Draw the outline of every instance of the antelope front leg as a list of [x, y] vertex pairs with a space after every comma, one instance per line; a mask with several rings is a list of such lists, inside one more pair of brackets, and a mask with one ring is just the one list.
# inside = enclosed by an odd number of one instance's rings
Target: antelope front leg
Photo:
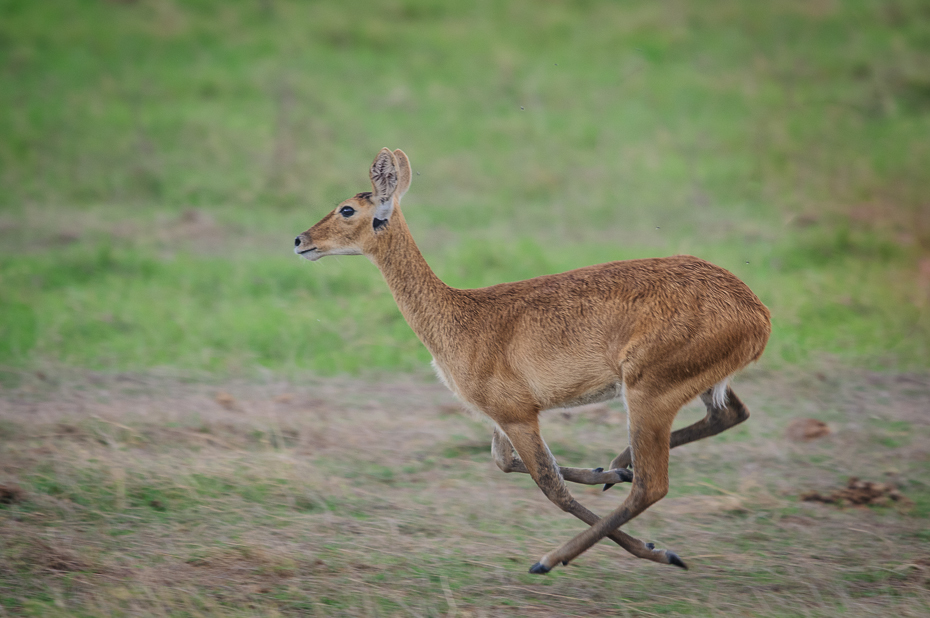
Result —
[[[575, 500], [565, 485], [555, 461], [539, 432], [538, 423], [535, 419], [530, 422], [507, 425], [504, 429], [506, 436], [501, 435], [495, 443], [499, 446], [503, 443], [500, 438], [512, 444], [522, 460], [528, 472], [549, 500], [560, 508], [592, 526], [600, 521], [598, 517]], [[677, 555], [672, 552], [655, 548], [653, 544], [644, 542], [631, 536], [620, 530], [610, 530], [604, 535], [635, 556], [664, 564], [671, 564], [687, 568]], [[530, 569], [530, 573], [547, 573], [553, 565], [543, 565], [538, 562]]]
[[[624, 468], [606, 471], [602, 468], [589, 469], [581, 468], [564, 467], [560, 466], [559, 471], [563, 479], [570, 482], [589, 485], [606, 484], [612, 485], [618, 483], [632, 481], [633, 475], [632, 471]], [[512, 445], [507, 437], [499, 428], [495, 426], [492, 438], [492, 455], [499, 468], [506, 473], [514, 472], [523, 473], [530, 473], [521, 459], [514, 454]]]

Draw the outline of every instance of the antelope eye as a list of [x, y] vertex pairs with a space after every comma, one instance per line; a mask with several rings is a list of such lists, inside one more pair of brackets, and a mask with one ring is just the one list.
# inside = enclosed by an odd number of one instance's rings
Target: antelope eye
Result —
[[355, 213], [355, 209], [350, 206], [344, 206], [338, 211], [342, 216], [346, 218], [351, 217]]

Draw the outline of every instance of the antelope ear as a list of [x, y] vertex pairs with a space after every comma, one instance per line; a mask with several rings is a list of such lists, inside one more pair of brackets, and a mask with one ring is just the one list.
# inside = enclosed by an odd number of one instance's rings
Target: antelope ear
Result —
[[393, 197], [397, 188], [398, 182], [397, 163], [393, 153], [387, 148], [383, 148], [376, 157], [370, 169], [370, 176], [373, 190], [372, 199], [376, 206], [375, 219], [382, 220], [388, 220], [393, 210]]
[[396, 149], [393, 153], [397, 162], [398, 182], [396, 193], [399, 201], [407, 191], [410, 185], [412, 176], [411, 167], [409, 160], [405, 153], [401, 149]]

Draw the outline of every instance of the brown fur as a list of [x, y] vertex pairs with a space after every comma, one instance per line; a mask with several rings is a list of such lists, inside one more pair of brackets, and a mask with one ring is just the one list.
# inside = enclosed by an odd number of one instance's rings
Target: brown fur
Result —
[[[384, 148], [371, 166], [372, 194], [358, 193], [297, 238], [295, 251], [311, 260], [331, 254], [364, 254], [380, 269], [404, 317], [432, 355], [439, 376], [462, 401], [488, 415], [495, 423], [494, 458], [505, 471], [528, 472], [551, 500], [592, 526], [535, 565], [532, 572], [546, 572], [560, 562], [569, 561], [606, 535], [639, 557], [685, 566], [674, 553], [653, 548], [617, 529], [667, 493], [669, 448], [717, 433], [747, 418], [749, 413], [729, 388], [723, 408], [710, 396], [712, 388], [761, 355], [770, 333], [770, 312], [743, 282], [727, 271], [695, 257], [681, 256], [615, 262], [479, 289], [451, 289], [435, 276], [417, 249], [400, 209], [400, 199], [411, 184], [411, 168], [405, 153]], [[629, 412], [631, 447], [615, 459], [609, 471], [558, 468], [539, 433], [537, 414], [542, 410], [617, 397], [623, 388]], [[628, 480], [627, 466], [634, 464], [632, 492], [610, 516], [600, 520], [574, 500], [562, 480], [607, 484]], [[700, 394], [708, 407], [708, 418], [672, 434], [671, 425], [680, 407]], [[357, 212], [348, 219], [339, 213], [346, 204]], [[388, 220], [375, 230], [374, 219]]]

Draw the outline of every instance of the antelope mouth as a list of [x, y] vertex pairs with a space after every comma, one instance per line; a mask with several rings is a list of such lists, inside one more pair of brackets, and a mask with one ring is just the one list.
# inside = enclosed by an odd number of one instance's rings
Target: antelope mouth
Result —
[[314, 261], [320, 257], [322, 257], [319, 253], [317, 247], [310, 247], [310, 248], [299, 250], [295, 247], [295, 253], [308, 259]]

